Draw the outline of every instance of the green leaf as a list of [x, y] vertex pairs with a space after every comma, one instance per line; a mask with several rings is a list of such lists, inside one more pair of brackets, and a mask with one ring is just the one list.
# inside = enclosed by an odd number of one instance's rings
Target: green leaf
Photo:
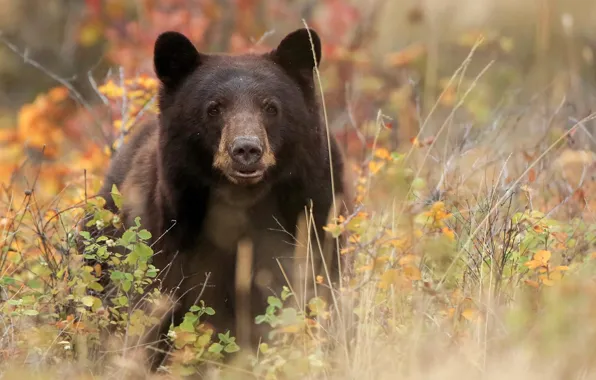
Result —
[[35, 316], [39, 314], [40, 313], [36, 310], [35, 310], [29, 309], [31, 310], [24, 310], [23, 313], [24, 315], [31, 316]]
[[115, 302], [117, 305], [124, 306], [128, 305], [128, 298], [125, 296], [120, 296], [115, 299]]
[[86, 296], [82, 298], [81, 301], [85, 306], [89, 307], [93, 306], [94, 300], [95, 302], [94, 297], [90, 296]]
[[179, 326], [182, 331], [190, 332], [194, 332], [195, 330], [193, 323], [187, 319], [185, 319]]
[[2, 283], [4, 285], [12, 285], [16, 283], [15, 279], [11, 277], [5, 277], [7, 276], [0, 278], [0, 283]]
[[132, 283], [130, 280], [124, 280], [122, 283], [122, 289], [126, 292], [128, 292], [130, 290]]
[[144, 229], [138, 232], [138, 237], [143, 240], [149, 240], [152, 236], [152, 234], [147, 230]]
[[201, 310], [201, 308], [200, 307], [196, 305], [192, 305], [189, 310], [191, 312], [196, 312]]
[[210, 307], [208, 307], [204, 309], [205, 314], [209, 315], [210, 316], [214, 315], [215, 313], [214, 309]]
[[121, 245], [126, 246], [127, 246], [135, 241], [136, 236], [135, 232], [129, 229], [124, 232], [120, 240], [121, 240]]
[[227, 345], [226, 346], [224, 350], [225, 352], [230, 353], [236, 352], [240, 350], [240, 347], [234, 342], [232, 342]]
[[115, 281], [116, 280], [120, 280], [124, 279], [124, 273], [119, 271], [113, 271], [110, 276], [110, 279]]
[[280, 318], [281, 319], [283, 324], [288, 325], [294, 324], [299, 322], [298, 317], [297, 311], [293, 308], [285, 308], [287, 309], [283, 309], [281, 313]]
[[273, 296], [269, 296], [267, 300], [269, 305], [276, 307], [280, 310], [283, 306], [282, 301], [278, 298]]
[[198, 347], [205, 347], [211, 340], [211, 335], [206, 333], [199, 336], [199, 337], [196, 342], [195, 346]]
[[265, 315], [259, 315], [255, 317], [255, 322], [256, 324], [260, 324], [266, 321], [267, 320], [267, 316]]
[[214, 343], [209, 347], [208, 351], [212, 353], [221, 353], [224, 347], [220, 344], [218, 343]]
[[282, 301], [284, 301], [292, 295], [290, 294], [292, 294], [290, 290], [287, 286], [283, 286], [282, 293], [281, 292], [281, 297]]
[[91, 239], [90, 234], [88, 231], [80, 231], [79, 234], [81, 236], [86, 240], [90, 240]]
[[146, 275], [148, 277], [153, 278], [157, 276], [158, 270], [154, 267], [152, 266], [147, 270]]
[[117, 188], [116, 184], [113, 184], [112, 187], [111, 192], [111, 196], [117, 208], [120, 210], [122, 206], [122, 197], [120, 193]]
[[136, 247], [133, 249], [133, 253], [137, 255], [140, 258], [145, 260], [142, 261], [146, 261], [153, 256], [153, 251], [149, 246], [144, 243], [140, 243], [134, 246]]
[[90, 289], [94, 290], [98, 292], [100, 292], [104, 289], [102, 285], [97, 282], [92, 282], [87, 285], [87, 287]]

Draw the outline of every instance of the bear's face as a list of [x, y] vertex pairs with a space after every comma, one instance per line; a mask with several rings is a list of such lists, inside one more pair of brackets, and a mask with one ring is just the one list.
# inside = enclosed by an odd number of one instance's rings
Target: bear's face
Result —
[[[175, 32], [166, 32], [159, 36], [155, 44], [154, 61], [156, 73], [161, 82], [159, 102], [162, 124], [160, 135], [160, 146], [162, 158], [171, 167], [176, 166], [191, 179], [193, 175], [219, 183], [222, 178], [234, 185], [253, 186], [282, 174], [278, 160], [284, 159], [279, 153], [291, 151], [293, 145], [307, 142], [308, 127], [315, 128], [318, 115], [314, 110], [314, 92], [313, 67], [320, 62], [321, 51], [319, 37], [311, 30], [312, 43], [307, 29], [301, 29], [286, 36], [274, 51], [261, 55], [231, 56], [199, 53], [185, 36]], [[184, 162], [174, 163], [182, 157]], [[316, 58], [313, 58], [313, 45]], [[285, 170], [289, 165], [282, 165]]]

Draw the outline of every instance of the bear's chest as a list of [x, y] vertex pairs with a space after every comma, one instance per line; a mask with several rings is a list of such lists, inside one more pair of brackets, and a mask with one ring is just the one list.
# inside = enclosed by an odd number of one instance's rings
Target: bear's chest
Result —
[[249, 205], [229, 203], [226, 199], [214, 197], [209, 201], [201, 236], [217, 249], [230, 254], [235, 253], [240, 239], [248, 237], [257, 245], [265, 239], [269, 240], [274, 239], [277, 234], [274, 230], [279, 230], [280, 217], [279, 208], [274, 198], [270, 196], [266, 196], [254, 204]]

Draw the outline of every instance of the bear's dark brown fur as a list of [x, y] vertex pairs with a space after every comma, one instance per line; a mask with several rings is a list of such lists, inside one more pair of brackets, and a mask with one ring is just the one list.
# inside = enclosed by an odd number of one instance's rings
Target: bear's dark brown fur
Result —
[[[333, 199], [327, 137], [315, 91], [314, 66], [321, 60], [321, 45], [318, 35], [311, 29], [300, 29], [286, 36], [275, 50], [263, 55], [249, 54], [237, 56], [199, 53], [186, 37], [176, 32], [164, 32], [155, 42], [154, 67], [161, 84], [159, 92], [159, 122], [139, 126], [129, 141], [113, 159], [100, 194], [107, 202], [107, 208], [116, 210], [109, 194], [114, 183], [123, 195], [123, 221], [126, 226], [132, 225], [135, 217], [140, 215], [142, 225], [151, 232], [154, 245], [153, 264], [162, 271], [161, 284], [165, 289], [175, 291], [179, 299], [173, 322], [178, 324], [203, 289], [202, 299], [216, 311], [216, 315], [206, 320], [219, 330], [231, 329], [234, 336], [236, 248], [241, 237], [251, 238], [254, 250], [251, 311], [252, 317], [265, 312], [267, 296], [278, 293], [286, 283], [277, 259], [290, 277], [296, 225], [300, 214], [311, 205], [318, 238], [329, 240], [322, 228], [326, 223]], [[345, 184], [343, 157], [333, 137], [331, 145], [335, 192], [343, 196], [338, 204], [345, 213], [351, 210], [350, 194]], [[337, 280], [338, 260], [335, 251], [327, 269], [333, 280]], [[319, 261], [317, 272], [325, 277], [325, 271]], [[210, 273], [209, 284], [204, 288], [205, 273]], [[312, 255], [315, 260], [321, 256], [316, 249]], [[169, 320], [160, 330], [163, 334], [169, 325]], [[254, 344], [258, 333], [252, 334]]]

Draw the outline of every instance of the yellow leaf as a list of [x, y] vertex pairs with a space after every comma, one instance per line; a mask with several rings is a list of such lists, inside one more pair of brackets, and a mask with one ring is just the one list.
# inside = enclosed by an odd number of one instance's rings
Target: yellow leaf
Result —
[[374, 151], [374, 156], [381, 159], [386, 160], [390, 158], [391, 156], [388, 150], [384, 148], [379, 148]]
[[410, 264], [414, 262], [416, 258], [415, 256], [411, 254], [408, 254], [399, 259], [398, 263], [400, 264], [398, 265], [404, 266]]
[[93, 305], [95, 298], [91, 296], [86, 296], [81, 299], [81, 300], [84, 305], [88, 307], [91, 307]]
[[342, 248], [340, 252], [341, 255], [344, 255], [348, 253], [353, 252], [357, 249], [356, 248], [355, 246], [349, 246], [351, 247]]
[[266, 353], [268, 351], [269, 347], [267, 343], [262, 343], [259, 345], [259, 349], [262, 353]]
[[396, 248], [404, 248], [407, 242], [405, 239], [392, 239], [388, 241], [388, 244]]
[[514, 42], [512, 38], [508, 37], [501, 37], [499, 40], [499, 44], [501, 48], [504, 52], [508, 53], [512, 51], [514, 47]]
[[540, 278], [541, 282], [546, 286], [550, 286], [549, 287], [554, 285], [554, 281], [553, 281], [545, 276], [547, 275], [544, 275], [540, 276]]
[[369, 271], [373, 269], [373, 266], [371, 265], [367, 265], [356, 268], [356, 271], [361, 273], [364, 272]]
[[542, 266], [542, 264], [540, 261], [536, 260], [531, 260], [525, 263], [524, 262], [524, 266], [526, 266], [531, 269], [535, 269]]
[[64, 100], [68, 97], [69, 93], [68, 89], [62, 86], [52, 88], [48, 93], [48, 96], [52, 102], [60, 102]]
[[384, 272], [378, 285], [378, 287], [382, 289], [386, 289], [390, 288], [391, 285], [395, 285], [399, 277], [399, 273], [395, 269], [391, 269]]
[[416, 267], [412, 266], [408, 266], [404, 268], [404, 272], [407, 278], [413, 281], [416, 280], [421, 280], [421, 275], [420, 270]]
[[541, 262], [544, 265], [546, 265], [549, 261], [551, 257], [551, 252], [547, 250], [539, 250], [534, 256], [534, 260]]
[[442, 229], [443, 235], [444, 235], [451, 240], [455, 240], [455, 236], [454, 231], [448, 228], [449, 227], [445, 227]]
[[461, 314], [464, 318], [470, 321], [474, 321], [477, 317], [477, 313], [475, 310], [468, 308], [469, 309], [464, 309]]
[[385, 164], [385, 162], [381, 161], [376, 161], [372, 160], [374, 161], [370, 161], [368, 166], [371, 173], [371, 174], [375, 174], [380, 171], [380, 170]]
[[286, 333], [294, 334], [300, 331], [301, 326], [298, 324], [293, 324], [291, 325], [285, 326], [280, 328], [278, 331]]
[[551, 273], [550, 274], [549, 279], [554, 281], [558, 281], [561, 280], [562, 276], [562, 273], [559, 271], [555, 271]]
[[569, 267], [567, 266], [558, 266], [553, 269], [555, 271], [565, 271], [569, 270]]
[[95, 23], [91, 23], [83, 27], [80, 32], [79, 39], [80, 44], [86, 47], [90, 46], [96, 43], [102, 35], [102, 25], [96, 22]]
[[375, 262], [377, 265], [381, 265], [384, 264], [389, 261], [390, 257], [388, 255], [385, 255], [375, 258]]
[[322, 284], [324, 281], [323, 277], [321, 275], [317, 275], [316, 278], [316, 282], [320, 284]]

